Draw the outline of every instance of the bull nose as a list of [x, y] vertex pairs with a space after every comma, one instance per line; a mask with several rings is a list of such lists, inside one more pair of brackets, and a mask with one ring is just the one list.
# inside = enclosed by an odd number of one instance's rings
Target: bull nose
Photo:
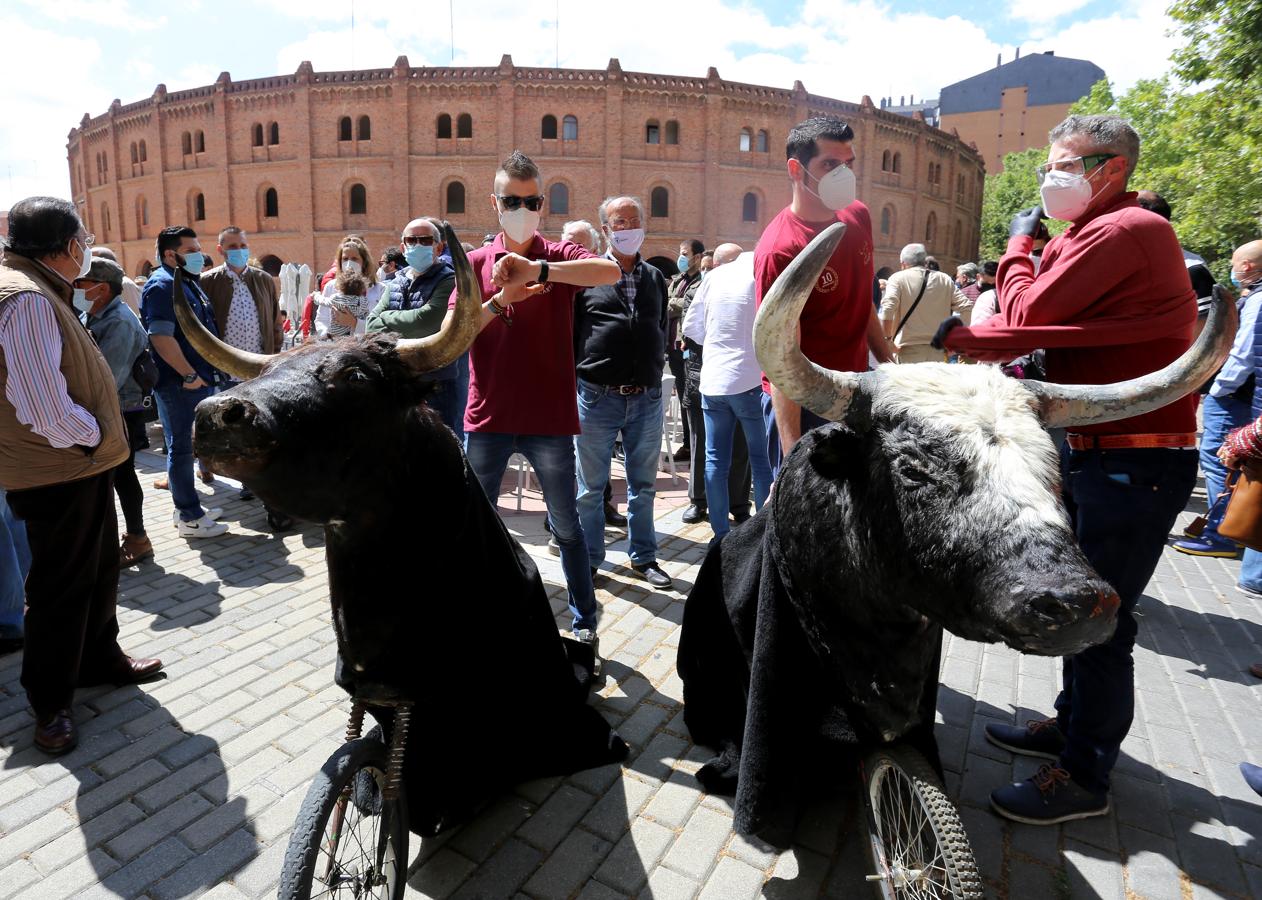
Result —
[[1080, 593], [1064, 590], [1051, 590], [1029, 601], [1028, 606], [1031, 611], [1043, 619], [1046, 626], [1055, 629], [1082, 619], [1084, 611], [1092, 605], [1095, 598], [1089, 598]]
[[209, 408], [205, 413], [206, 419], [210, 424], [226, 427], [238, 427], [252, 425], [258, 419], [258, 408], [248, 401], [240, 398], [229, 396], [211, 398], [208, 402]]

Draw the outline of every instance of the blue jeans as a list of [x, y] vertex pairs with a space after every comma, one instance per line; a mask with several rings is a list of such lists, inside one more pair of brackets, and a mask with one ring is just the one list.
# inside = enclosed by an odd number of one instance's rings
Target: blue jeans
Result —
[[604, 529], [604, 490], [610, 479], [611, 458], [618, 431], [622, 432], [628, 495], [627, 509], [630, 559], [633, 565], [645, 565], [656, 560], [657, 545], [654, 518], [655, 483], [662, 442], [663, 402], [660, 384], [647, 388], [640, 394], [623, 396], [604, 387], [579, 379], [577, 389], [581, 433], [574, 438], [578, 481], [577, 509], [587, 544], [588, 558], [592, 566], [598, 566], [605, 558]]
[[463, 445], [465, 435], [463, 423], [468, 399], [470, 376], [469, 355], [467, 351], [456, 361], [457, 375], [455, 388], [456, 392], [455, 425], [452, 429]]
[[1212, 540], [1218, 540], [1217, 528], [1226, 510], [1226, 498], [1217, 503], [1220, 494], [1224, 491], [1228, 472], [1216, 455], [1228, 432], [1253, 420], [1251, 406], [1231, 396], [1222, 398], [1206, 395], [1202, 404], [1203, 428], [1199, 451], [1200, 466], [1205, 478], [1209, 511], [1203, 537]]
[[738, 419], [745, 437], [753, 480], [755, 507], [760, 510], [770, 492], [772, 477], [767, 445], [762, 438], [764, 427], [761, 404], [762, 390], [760, 386], [739, 394], [725, 395], [702, 395], [701, 401], [706, 431], [705, 460], [705, 480], [711, 526], [716, 537], [721, 537], [730, 530], [728, 519], [728, 479], [733, 453], [734, 432]]
[[4, 490], [0, 488], [0, 639], [21, 638], [24, 631], [25, 580], [31, 564], [31, 556], [24, 523], [13, 514], [7, 503]]
[[434, 386], [430, 395], [426, 399], [426, 404], [439, 415], [444, 424], [454, 432], [459, 440], [463, 441], [463, 404], [459, 402], [457, 379], [444, 379], [432, 382]]
[[192, 436], [195, 409], [198, 403], [215, 393], [213, 386], [188, 391], [178, 384], [164, 384], [155, 388], [154, 394], [163, 430], [167, 456], [167, 473], [170, 493], [182, 521], [195, 521], [205, 514], [194, 486]]
[[[783, 460], [775, 414], [770, 394], [763, 392], [761, 397], [762, 413], [767, 439], [768, 458], [772, 473], [773, 479], [777, 477]], [[800, 433], [804, 435], [814, 428], [827, 424], [826, 420], [803, 407], [801, 411], [801, 424]]]
[[1116, 630], [1109, 640], [1064, 659], [1062, 690], [1055, 703], [1059, 727], [1068, 739], [1059, 761], [1079, 785], [1095, 793], [1105, 792], [1122, 743], [1132, 723], [1134, 710], [1134, 673], [1132, 651], [1138, 627], [1132, 611], [1160, 559], [1170, 528], [1190, 496], [1196, 477], [1196, 452], [1189, 449], [1145, 449], [1073, 452], [1066, 446], [1061, 453], [1062, 494], [1079, 543], [1090, 564], [1116, 591], [1120, 599]]
[[530, 462], [541, 485], [551, 530], [560, 548], [562, 568], [566, 578], [574, 630], [595, 629], [598, 610], [588, 558], [587, 546], [575, 503], [575, 463], [573, 438], [561, 435], [520, 435], [470, 431], [465, 437], [467, 459], [486, 495], [494, 507], [508, 462], [514, 452], [519, 452]]

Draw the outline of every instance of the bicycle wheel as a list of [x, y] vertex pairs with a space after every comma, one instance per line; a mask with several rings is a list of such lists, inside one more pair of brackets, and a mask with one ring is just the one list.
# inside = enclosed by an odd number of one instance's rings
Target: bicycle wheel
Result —
[[402, 795], [391, 803], [382, 802], [387, 768], [387, 747], [376, 739], [362, 738], [345, 743], [328, 759], [314, 779], [301, 808], [285, 856], [278, 900], [401, 900], [404, 894], [408, 852], [408, 825], [406, 803]]
[[876, 874], [869, 877], [884, 900], [925, 900], [941, 898], [980, 900], [984, 895], [971, 848], [955, 807], [945, 794], [934, 771], [919, 753], [906, 746], [894, 746], [874, 752], [863, 763], [869, 836], [869, 850]]

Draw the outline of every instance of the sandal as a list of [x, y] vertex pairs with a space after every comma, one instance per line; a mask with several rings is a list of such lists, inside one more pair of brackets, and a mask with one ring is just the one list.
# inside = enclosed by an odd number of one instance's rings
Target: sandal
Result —
[[124, 568], [130, 567], [142, 560], [153, 557], [154, 551], [150, 539], [145, 535], [135, 535], [125, 534], [120, 549], [120, 566]]

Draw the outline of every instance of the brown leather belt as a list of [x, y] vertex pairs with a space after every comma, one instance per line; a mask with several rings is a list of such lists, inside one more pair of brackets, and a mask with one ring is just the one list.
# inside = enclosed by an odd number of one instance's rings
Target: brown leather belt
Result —
[[1117, 434], [1109, 435], [1087, 435], [1071, 433], [1067, 435], [1067, 442], [1072, 449], [1077, 450], [1151, 448], [1196, 448], [1196, 433]]

